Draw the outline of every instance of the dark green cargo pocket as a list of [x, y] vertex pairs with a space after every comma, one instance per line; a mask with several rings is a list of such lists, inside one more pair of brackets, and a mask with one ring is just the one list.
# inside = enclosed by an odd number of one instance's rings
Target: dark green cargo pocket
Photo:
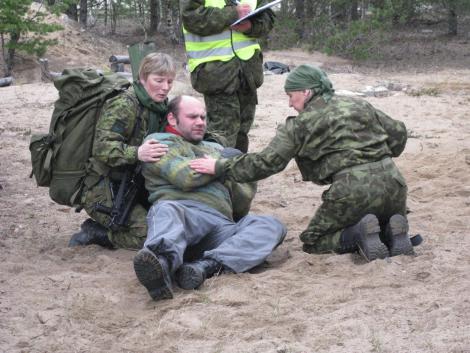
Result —
[[251, 75], [255, 86], [255, 88], [259, 88], [263, 83], [264, 81], [263, 60], [263, 56], [261, 52], [257, 51], [254, 55], [249, 61], [247, 68], [244, 69], [247, 70], [247, 75]]
[[36, 182], [38, 186], [49, 186], [51, 181], [52, 176], [50, 167], [53, 153], [52, 146], [53, 139], [52, 135], [48, 134], [43, 134], [39, 135], [33, 135], [30, 142], [29, 149], [31, 154], [31, 158], [32, 170], [30, 177], [34, 175]]
[[350, 196], [351, 192], [349, 187], [346, 182], [342, 181], [337, 181], [332, 184], [329, 189], [326, 190], [322, 195], [322, 200], [325, 201], [339, 201], [343, 199], [345, 199]]
[[52, 176], [49, 190], [49, 194], [52, 200], [60, 204], [74, 206], [76, 206], [80, 204], [81, 191], [82, 189], [85, 173], [84, 169], [79, 171], [66, 171], [54, 172]]

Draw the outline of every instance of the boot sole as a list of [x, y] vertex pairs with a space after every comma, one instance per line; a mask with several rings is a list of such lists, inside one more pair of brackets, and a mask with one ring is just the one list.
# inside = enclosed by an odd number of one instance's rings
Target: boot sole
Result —
[[176, 274], [176, 280], [178, 284], [181, 288], [186, 290], [195, 289], [201, 286], [205, 279], [201, 271], [197, 269], [190, 265], [183, 264], [178, 270]]
[[414, 253], [413, 246], [409, 237], [408, 234], [409, 227], [406, 218], [401, 215], [393, 215], [390, 219], [386, 229], [386, 233], [391, 245], [390, 246], [390, 256], [405, 255], [413, 255]]
[[380, 234], [380, 228], [378, 220], [376, 216], [369, 214], [361, 219], [361, 231], [359, 236], [358, 245], [359, 253], [369, 262], [378, 259], [383, 259], [389, 256], [389, 253], [386, 245], [381, 242], [379, 234]]
[[141, 249], [134, 258], [134, 270], [139, 281], [148, 291], [153, 300], [168, 299], [173, 299], [173, 294], [170, 285], [165, 278], [165, 272], [162, 265], [156, 256], [147, 249]]

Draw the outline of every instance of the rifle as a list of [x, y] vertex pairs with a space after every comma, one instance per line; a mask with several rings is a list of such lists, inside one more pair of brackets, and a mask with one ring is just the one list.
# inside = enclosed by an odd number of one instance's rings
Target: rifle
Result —
[[98, 203], [94, 204], [94, 209], [98, 212], [106, 214], [110, 216], [110, 220], [106, 226], [113, 231], [116, 231], [129, 226], [128, 222], [129, 214], [137, 199], [140, 189], [140, 185], [138, 182], [141, 167], [140, 165], [133, 170], [127, 168], [119, 185], [118, 191], [116, 195], [114, 195], [113, 186], [110, 181], [110, 186], [112, 198], [112, 207], [108, 207]]

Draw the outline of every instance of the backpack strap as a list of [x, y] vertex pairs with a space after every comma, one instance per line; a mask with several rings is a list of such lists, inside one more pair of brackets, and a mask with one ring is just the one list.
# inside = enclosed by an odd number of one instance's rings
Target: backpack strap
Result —
[[133, 138], [140, 129], [142, 125], [142, 116], [144, 109], [144, 108], [139, 102], [138, 104], [138, 110], [136, 119], [136, 123], [131, 134], [131, 135]]
[[53, 152], [52, 148], [49, 148], [46, 155], [44, 162], [44, 170], [48, 172], [51, 170], [51, 164], [53, 153]]

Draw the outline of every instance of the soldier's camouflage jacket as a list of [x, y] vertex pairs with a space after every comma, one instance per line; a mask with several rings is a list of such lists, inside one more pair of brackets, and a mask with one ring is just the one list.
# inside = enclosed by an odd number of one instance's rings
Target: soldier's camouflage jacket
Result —
[[138, 147], [142, 144], [145, 136], [150, 133], [163, 130], [165, 118], [164, 114], [158, 117], [156, 121], [150, 123], [150, 111], [140, 104], [132, 88], [129, 90], [105, 102], [101, 115], [96, 124], [92, 155], [92, 167], [91, 174], [102, 175], [108, 170], [111, 175], [133, 165], [138, 161], [137, 156]]
[[322, 97], [315, 97], [306, 104], [304, 111], [297, 116], [287, 118], [286, 123], [278, 128], [276, 135], [266, 148], [258, 153], [250, 153], [231, 159], [219, 159], [216, 164], [216, 175], [223, 175], [239, 182], [245, 182], [259, 180], [279, 172], [285, 168], [290, 160], [294, 157], [301, 172], [304, 181], [310, 181], [322, 185], [331, 183], [334, 175], [343, 169], [357, 165], [378, 161], [386, 157], [395, 157], [401, 154], [405, 146], [407, 138], [406, 128], [404, 123], [391, 118], [362, 99], [334, 95], [327, 104]]
[[[231, 60], [226, 62], [217, 61], [205, 63], [198, 66], [191, 74], [191, 80], [193, 88], [201, 93], [210, 95], [224, 93], [230, 94], [238, 90], [244, 84], [248, 85], [253, 89], [260, 87], [263, 82], [263, 60], [261, 52], [257, 51], [253, 57], [245, 62], [235, 57]], [[233, 4], [230, 0], [226, 0], [227, 6], [221, 9], [212, 7], [204, 7], [205, 0], [181, 0], [181, 5], [182, 19], [185, 29], [192, 33], [203, 36], [207, 36], [220, 33], [224, 30], [232, 23], [238, 19], [237, 13]], [[266, 36], [272, 28], [274, 23], [274, 13], [269, 9], [251, 19], [252, 27], [250, 31], [243, 34], [255, 38], [261, 38]], [[268, 1], [262, 0], [258, 2], [258, 7], [264, 5]]]

